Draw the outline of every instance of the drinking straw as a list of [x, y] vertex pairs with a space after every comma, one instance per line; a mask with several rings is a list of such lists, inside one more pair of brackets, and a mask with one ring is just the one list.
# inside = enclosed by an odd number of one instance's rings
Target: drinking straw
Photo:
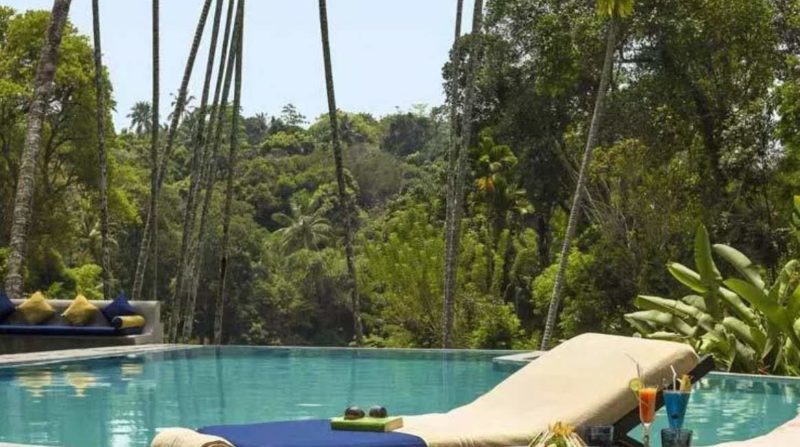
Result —
[[676, 370], [675, 370], [673, 365], [670, 365], [670, 368], [673, 374], [673, 389], [678, 390], [677, 379], [677, 375]]
[[641, 369], [639, 364], [633, 357], [626, 353], [625, 355], [635, 364], [637, 371], [637, 376], [642, 383], [644, 383], [642, 378]]

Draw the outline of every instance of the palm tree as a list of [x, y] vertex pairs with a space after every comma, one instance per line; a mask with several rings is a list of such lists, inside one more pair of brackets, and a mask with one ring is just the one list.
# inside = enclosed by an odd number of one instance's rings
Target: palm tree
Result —
[[7, 273], [5, 281], [6, 292], [12, 298], [21, 298], [23, 284], [22, 269], [27, 241], [27, 231], [31, 217], [32, 201], [35, 184], [35, 171], [44, 121], [49, 101], [54, 89], [54, 79], [59, 57], [59, 51], [64, 27], [67, 21], [71, 0], [54, 0], [46, 36], [37, 67], [31, 104], [29, 109], [27, 126], [20, 164], [13, 211], [9, 246], [10, 250], [7, 260]]
[[175, 290], [173, 297], [175, 308], [170, 317], [173, 322], [168, 327], [173, 331], [173, 339], [177, 334], [177, 330], [183, 319], [183, 298], [186, 287], [185, 281], [189, 252], [189, 246], [192, 240], [198, 207], [196, 199], [200, 189], [202, 177], [201, 173], [204, 167], [205, 129], [208, 100], [222, 13], [223, 0], [217, 0], [215, 10], [212, 31], [200, 104], [196, 114], [198, 122], [193, 130], [191, 145], [193, 149], [191, 164], [190, 185], [184, 210], [180, 257], [176, 272]]
[[107, 157], [105, 145], [105, 89], [103, 81], [103, 70], [99, 11], [99, 0], [92, 0], [94, 49], [96, 104], [96, 114], [98, 138], [98, 154], [100, 169], [99, 187], [100, 191], [101, 213], [102, 263], [103, 294], [106, 299], [111, 298], [111, 277], [109, 232], [108, 187]]
[[230, 40], [232, 40], [232, 23], [234, 19], [234, 0], [229, 0], [226, 16], [226, 22], [220, 56], [220, 67], [218, 71], [206, 138], [204, 140], [206, 146], [204, 152], [205, 166], [202, 173], [202, 180], [204, 192], [203, 204], [195, 239], [190, 244], [187, 270], [189, 275], [186, 281], [189, 287], [185, 297], [187, 303], [182, 306], [183, 312], [180, 318], [183, 323], [181, 337], [182, 341], [187, 341], [191, 338], [194, 320], [193, 316], [199, 288], [202, 259], [207, 240], [206, 236], [206, 230], [216, 179], [217, 160], [221, 143], [224, 112], [227, 105], [232, 76], [233, 58], [235, 52], [230, 50]]
[[[144, 255], [141, 266], [141, 276], [139, 276], [139, 266], [137, 262], [137, 269], [133, 289], [134, 299], [138, 299], [136, 280], [140, 278], [140, 290], [143, 278], [148, 247], [145, 241], [150, 239], [157, 239], [158, 229], [158, 181], [160, 120], [160, 6], [159, 0], [152, 0], [152, 89], [151, 142], [150, 148], [151, 162], [151, 176], [150, 209], [147, 219], [152, 219], [152, 228], [148, 230], [145, 225], [144, 236], [142, 243]], [[158, 271], [158, 244], [154, 243], [152, 247], [153, 277], [153, 300], [157, 299]]]
[[[470, 55], [467, 67], [463, 114], [461, 118], [460, 132], [455, 126], [456, 134], [451, 140], [447, 206], [445, 228], [445, 260], [443, 314], [443, 347], [448, 348], [452, 347], [452, 336], [455, 308], [455, 295], [457, 284], [457, 266], [459, 251], [461, 216], [463, 212], [463, 205], [466, 171], [466, 154], [471, 142], [472, 111], [474, 106], [475, 88], [475, 81], [481, 57], [482, 45], [483, 0], [476, 0], [474, 5]], [[457, 87], [452, 87], [451, 101], [456, 101]], [[451, 119], [456, 118], [457, 112], [451, 110]], [[459, 78], [454, 78], [452, 82], [457, 83]]]
[[[160, 20], [159, 0], [152, 0], [152, 102], [150, 106], [150, 121], [149, 128], [151, 140], [150, 145], [151, 182], [147, 216], [137, 261], [132, 290], [132, 297], [135, 301], [140, 298], [148, 254], [150, 249], [149, 242], [157, 231], [155, 227], [151, 225], [151, 219], [157, 219], [157, 200], [159, 135], [161, 131], [159, 118], [160, 106], [160, 36], [159, 24]], [[155, 267], [158, 257], [157, 244], [153, 246], [153, 262]], [[157, 282], [157, 273], [154, 269], [154, 286]]]
[[631, 14], [633, 9], [633, 0], [597, 0], [597, 10], [600, 15], [609, 19], [606, 37], [606, 46], [602, 71], [592, 118], [582, 161], [580, 167], [569, 218], [560, 255], [559, 266], [555, 280], [544, 332], [541, 341], [541, 350], [547, 350], [555, 327], [562, 299], [562, 294], [568, 262], [570, 248], [576, 229], [578, 216], [587, 180], [586, 176], [598, 138], [599, 130], [605, 111], [604, 105], [607, 91], [611, 80], [616, 42], [616, 33], [619, 20]]
[[223, 215], [223, 230], [220, 263], [219, 291], [217, 296], [214, 326], [214, 344], [222, 344], [222, 329], [224, 305], [225, 301], [229, 248], [231, 211], [233, 195], [233, 180], [236, 163], [236, 157], [239, 145], [239, 121], [241, 97], [243, 40], [244, 10], [245, 0], [238, 0], [237, 14], [234, 44], [235, 52], [235, 80], [230, 141], [227, 165], [226, 194]]
[[136, 102], [127, 116], [131, 121], [130, 124], [131, 129], [136, 135], [140, 136], [150, 132], [151, 128], [151, 112], [152, 114], [150, 103], [142, 101]]
[[280, 243], [283, 253], [290, 254], [300, 249], [317, 250], [323, 245], [329, 242], [332, 231], [330, 221], [315, 212], [307, 213], [307, 208], [305, 209], [293, 204], [291, 215], [280, 213], [274, 213], [271, 218], [283, 227], [275, 232], [280, 238]]
[[[449, 145], [447, 157], [448, 161], [446, 197], [446, 205], [445, 232], [448, 233], [453, 224], [450, 212], [452, 208], [452, 197], [454, 190], [456, 163], [460, 146], [460, 141], [458, 121], [458, 81], [460, 70], [460, 57], [458, 53], [458, 42], [461, 36], [461, 29], [463, 10], [463, 0], [458, 0], [456, 10], [455, 34], [453, 44], [450, 52], [451, 74], [452, 79], [448, 93], [448, 99], [450, 103], [450, 132]], [[443, 288], [444, 292], [443, 305], [443, 347], [450, 347], [453, 322], [453, 309], [455, 282], [455, 265], [450, 255], [452, 248], [450, 244], [446, 244]]]
[[482, 135], [475, 151], [475, 166], [476, 178], [475, 183], [479, 197], [487, 208], [487, 212], [491, 225], [493, 244], [497, 241], [502, 230], [507, 227], [507, 223], [512, 216], [528, 214], [530, 206], [525, 198], [525, 191], [517, 187], [516, 183], [512, 181], [511, 174], [519, 161], [508, 145], [496, 145], [491, 135]]
[[[182, 115], [187, 101], [187, 90], [211, 5], [211, 0], [205, 0], [195, 32], [182, 80], [178, 93], [167, 136], [167, 140], [162, 157], [155, 165], [154, 180], [151, 176], [151, 194], [149, 208], [139, 252], [132, 291], [132, 299], [138, 299], [141, 294], [144, 272], [151, 243], [151, 239], [155, 239], [158, 219], [157, 206], [160, 190], [166, 174], [166, 165], [169, 161]], [[154, 20], [153, 28], [154, 40], [154, 79], [153, 83], [155, 88], [157, 83], [158, 61], [157, 45], [158, 33], [158, 0], [154, 0], [153, 6]], [[157, 141], [156, 133], [158, 128], [155, 124], [158, 113], [157, 97], [154, 92], [153, 111], [153, 139]], [[154, 276], [157, 280], [157, 244], [153, 244], [153, 256]], [[151, 144], [151, 161], [158, 161], [157, 146]]]
[[357, 285], [357, 276], [354, 259], [353, 243], [352, 202], [347, 195], [342, 157], [342, 150], [337, 119], [337, 115], [328, 30], [328, 24], [326, 0], [319, 0], [319, 6], [321, 37], [322, 43], [329, 114], [338, 193], [340, 202], [344, 208], [345, 238], [345, 250], [347, 267], [349, 275], [349, 287], [351, 295], [351, 302], [354, 324], [355, 342], [360, 345], [363, 337], [363, 331], [360, 312], [360, 300]]

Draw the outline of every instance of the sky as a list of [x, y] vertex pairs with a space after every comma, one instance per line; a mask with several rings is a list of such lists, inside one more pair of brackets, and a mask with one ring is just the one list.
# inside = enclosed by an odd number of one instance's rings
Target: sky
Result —
[[[456, 0], [327, 0], [334, 75], [338, 108], [349, 111], [368, 112], [378, 116], [419, 104], [438, 105], [444, 100], [441, 71], [452, 43]], [[251, 0], [246, 3], [242, 104], [244, 115], [257, 113], [278, 114], [285, 103], [292, 103], [311, 120], [327, 110], [319, 29], [318, 0]], [[151, 100], [151, 0], [100, 0], [104, 65], [110, 70], [116, 104], [114, 119], [117, 129], [128, 125], [127, 115], [135, 102]], [[203, 0], [161, 0], [161, 116], [166, 117], [174, 95], [178, 90]], [[82, 33], [91, 36], [91, 0], [72, 0], [70, 19]], [[206, 61], [211, 23], [210, 19], [193, 74], [189, 92], [199, 98]], [[0, 4], [18, 9], [51, 9], [53, 0], [0, 0]], [[472, 1], [465, 0], [463, 30], [469, 30]]]

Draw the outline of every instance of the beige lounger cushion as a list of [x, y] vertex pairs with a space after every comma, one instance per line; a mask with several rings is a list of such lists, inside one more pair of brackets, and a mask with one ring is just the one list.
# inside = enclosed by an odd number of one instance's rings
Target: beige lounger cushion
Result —
[[783, 425], [766, 435], [749, 440], [719, 444], [713, 447], [783, 447], [800, 446], [800, 416]]
[[698, 364], [698, 357], [689, 346], [677, 343], [598, 334], [584, 334], [563, 343], [523, 368], [472, 403], [445, 413], [406, 417], [403, 432], [421, 437], [431, 447], [462, 447], [527, 445], [535, 434], [547, 428], [549, 424], [559, 421], [575, 424], [612, 424], [637, 406], [636, 398], [628, 386], [630, 379], [636, 376], [636, 367], [626, 354], [636, 359], [642, 367], [647, 384], [661, 384], [663, 378], [671, 377], [670, 365], [674, 366], [679, 374], [687, 373]]
[[189, 429], [181, 428], [167, 428], [160, 431], [153, 441], [150, 447], [232, 447], [232, 444], [222, 438], [201, 434]]

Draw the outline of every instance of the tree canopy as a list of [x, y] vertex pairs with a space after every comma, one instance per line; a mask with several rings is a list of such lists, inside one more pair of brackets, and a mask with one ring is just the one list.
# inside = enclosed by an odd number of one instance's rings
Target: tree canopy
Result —
[[[482, 35], [459, 38], [450, 61], [442, 61], [444, 87], [462, 97], [468, 80], [462, 70], [453, 70], [454, 60], [465, 61], [473, 38], [481, 38], [482, 62], [476, 67], [474, 105], [466, 164], [452, 342], [457, 347], [522, 348], [537, 346], [542, 334], [605, 57], [608, 15], [619, 18], [604, 121], [588, 171], [563, 289], [564, 301], [554, 336], [561, 339], [585, 331], [633, 334], [623, 315], [635, 311], [635, 297], [643, 293], [674, 298], [681, 293], [665, 266], [669, 261], [691, 264], [695, 231], [702, 223], [713, 240], [735, 247], [755, 262], [766, 283], [774, 283], [783, 265], [799, 256], [791, 198], [800, 191], [800, 9], [786, 0], [681, 1], [591, 2], [583, 0], [488, 0]], [[227, 107], [220, 154], [227, 154], [231, 132], [238, 133], [239, 151], [233, 173], [224, 342], [235, 343], [346, 345], [354, 336], [344, 244], [346, 218], [333, 162], [330, 116], [308, 117], [291, 104], [280, 110], [239, 117], [237, 128], [230, 129], [232, 109]], [[336, 111], [342, 148], [344, 192], [353, 199], [353, 248], [366, 345], [438, 348], [442, 343], [446, 203], [451, 115], [448, 105], [434, 105], [377, 116], [366, 111]], [[93, 56], [90, 40], [68, 23], [64, 33], [53, 98], [47, 110], [37, 175], [24, 290], [43, 290], [52, 298], [71, 298], [77, 291], [100, 299], [100, 212]], [[108, 76], [105, 109], [113, 290], [130, 290], [147, 213], [150, 182], [150, 104], [143, 99], [129, 113], [129, 124], [117, 130], [112, 126], [113, 93]], [[12, 209], [36, 62], [45, 36], [49, 13], [0, 7], [0, 274], [4, 274]], [[193, 100], [176, 132], [175, 146], [166, 166], [158, 209], [159, 280], [155, 296], [173, 294], [187, 196], [192, 184], [192, 134], [201, 111]], [[225, 186], [215, 185], [199, 267], [201, 280], [195, 315], [195, 342], [211, 338], [218, 281], [218, 249], [221, 245]], [[209, 167], [221, 175], [229, 166], [220, 156]], [[154, 286], [145, 280], [143, 296], [151, 296]]]

